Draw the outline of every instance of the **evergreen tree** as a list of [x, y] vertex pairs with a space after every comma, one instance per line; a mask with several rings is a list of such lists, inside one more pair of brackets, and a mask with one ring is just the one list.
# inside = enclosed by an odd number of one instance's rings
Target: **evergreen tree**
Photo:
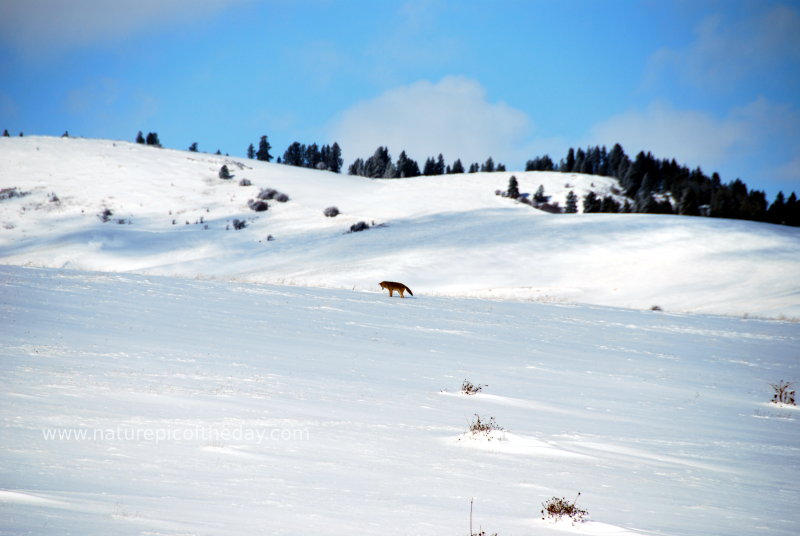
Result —
[[469, 173], [476, 173], [479, 171], [480, 167], [478, 164], [479, 163], [474, 163], [470, 165], [469, 169]]
[[412, 159], [408, 158], [407, 154], [403, 150], [397, 160], [396, 168], [398, 177], [403, 178], [420, 176], [420, 171], [417, 162]]
[[319, 169], [319, 165], [322, 161], [321, 153], [317, 144], [313, 143], [306, 148], [304, 159], [304, 166], [310, 168], [315, 169]]
[[156, 146], [157, 147], [161, 147], [161, 143], [159, 139], [158, 134], [154, 132], [149, 132], [145, 140], [146, 145]]
[[554, 171], [554, 164], [551, 158], [547, 155], [543, 156], [532, 159], [526, 162], [525, 171]]
[[425, 176], [431, 176], [436, 175], [436, 163], [433, 158], [430, 157], [426, 159], [422, 173]]
[[256, 154], [257, 160], [269, 162], [273, 158], [269, 151], [271, 150], [271, 146], [268, 141], [268, 137], [264, 134], [260, 139], [259, 148]]
[[565, 213], [578, 213], [578, 198], [574, 191], [570, 190], [566, 196], [566, 200]]
[[684, 189], [678, 204], [678, 214], [696, 216], [700, 215], [699, 203], [697, 194], [695, 190], [691, 185], [687, 185]]
[[481, 167], [480, 171], [485, 172], [494, 172], [495, 170], [495, 165], [493, 160], [492, 157], [488, 157], [486, 161]]
[[780, 224], [784, 224], [786, 220], [785, 219], [786, 204], [785, 197], [782, 191], [779, 191], [775, 200], [770, 206], [767, 213], [767, 221], [773, 223]]
[[598, 199], [596, 194], [592, 190], [584, 197], [583, 204], [583, 212], [586, 213], [600, 212], [602, 206], [602, 202]]
[[495, 171], [499, 172], [503, 172], [507, 171], [506, 168], [505, 164], [501, 163], [498, 163], [495, 169]]
[[141, 131], [139, 131], [136, 137], [135, 142], [138, 144], [145, 144], [145, 139]]
[[533, 197], [534, 201], [538, 203], [544, 203], [548, 201], [550, 199], [545, 194], [544, 186], [540, 185]]
[[338, 143], [334, 142], [327, 153], [325, 161], [327, 165], [327, 169], [335, 173], [340, 173], [343, 163], [341, 149]]
[[573, 172], [575, 167], [575, 153], [573, 148], [570, 148], [568, 151], [567, 157], [563, 167], [562, 171], [569, 173]]
[[445, 174], [446, 169], [445, 161], [443, 155], [440, 153], [438, 156], [435, 167], [436, 175], [441, 175]]
[[247, 151], [247, 158], [250, 159], [254, 159], [255, 157], [255, 149], [253, 144], [252, 143], [248, 146]]
[[193, 142], [189, 147], [188, 150], [191, 152], [198, 152], [198, 144], [197, 142]]
[[364, 162], [361, 158], [357, 158], [348, 168], [348, 174], [351, 175], [361, 176], [365, 176], [364, 169]]
[[391, 159], [389, 154], [388, 147], [378, 147], [373, 155], [364, 162], [363, 169], [363, 176], [374, 178], [382, 178], [386, 175], [387, 169], [391, 163]]
[[520, 197], [520, 193], [518, 187], [518, 182], [516, 176], [512, 175], [509, 180], [507, 192], [507, 196], [511, 198], [516, 199]]
[[294, 142], [285, 150], [282, 161], [284, 164], [299, 167], [303, 166], [305, 150], [305, 147], [298, 142]]
[[609, 175], [618, 179], [622, 177], [621, 170], [624, 160], [629, 160], [622, 147], [619, 143], [616, 143], [608, 155], [608, 173]]
[[453, 164], [451, 171], [452, 174], [461, 174], [465, 173], [465, 169], [460, 159], [457, 159]]
[[10, 137], [10, 135], [7, 129], [4, 129], [3, 136], [4, 137]]

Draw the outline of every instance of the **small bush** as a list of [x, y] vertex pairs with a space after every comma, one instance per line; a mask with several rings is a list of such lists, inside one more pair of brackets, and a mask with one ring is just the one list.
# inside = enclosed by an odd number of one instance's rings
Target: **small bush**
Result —
[[792, 387], [792, 383], [781, 380], [778, 383], [769, 385], [773, 388], [774, 393], [771, 402], [777, 404], [796, 405], [795, 400], [795, 391]]
[[479, 415], [475, 413], [475, 420], [470, 424], [469, 429], [473, 436], [476, 435], [486, 435], [491, 441], [491, 433], [494, 431], [501, 431], [504, 429], [496, 423], [494, 417], [490, 417], [488, 421], [482, 421]]
[[234, 230], [239, 230], [245, 228], [247, 225], [245, 221], [237, 219], [233, 219], [232, 224]]
[[487, 387], [488, 386], [478, 384], [478, 385], [471, 384], [466, 378], [463, 383], [461, 388], [461, 392], [467, 395], [472, 395], [476, 394], [481, 391], [483, 387]]
[[367, 223], [363, 221], [360, 221], [355, 224], [351, 225], [349, 233], [360, 232], [369, 229], [370, 227]]
[[248, 200], [248, 207], [254, 211], [259, 212], [268, 210], [269, 206], [265, 201], [261, 200]]
[[242, 186], [251, 186], [252, 184], [252, 183], [249, 179], [245, 178], [244, 178], [240, 180], [239, 185]]
[[326, 208], [323, 212], [323, 214], [327, 217], [336, 217], [340, 213], [338, 208], [334, 206], [333, 206]]
[[220, 179], [227, 180], [231, 179], [232, 177], [227, 166], [228, 165], [223, 165], [220, 169], [218, 175]]
[[30, 192], [21, 191], [16, 187], [12, 187], [8, 188], [4, 188], [0, 189], [0, 200], [5, 200], [17, 197], [22, 197], [26, 196], [30, 194]]
[[282, 193], [278, 193], [274, 196], [274, 200], [278, 202], [284, 203], [289, 201], [289, 198], [287, 194]]
[[260, 191], [257, 197], [259, 199], [265, 200], [269, 200], [273, 199], [278, 192], [276, 190], [269, 188], [264, 188], [260, 190]]
[[577, 507], [576, 504], [578, 497], [580, 497], [580, 491], [574, 501], [570, 502], [563, 498], [553, 497], [542, 504], [541, 514], [543, 519], [551, 518], [555, 521], [559, 521], [562, 517], [568, 517], [575, 523], [583, 522], [588, 515], [587, 511]]
[[103, 223], [106, 223], [110, 221], [111, 217], [112, 215], [113, 217], [113, 212], [110, 208], [105, 208], [98, 216]]

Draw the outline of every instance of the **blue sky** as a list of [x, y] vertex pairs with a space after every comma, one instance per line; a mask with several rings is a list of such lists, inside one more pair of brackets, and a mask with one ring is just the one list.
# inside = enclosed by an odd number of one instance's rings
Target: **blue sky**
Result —
[[344, 150], [345, 164], [371, 154], [378, 145], [388, 145], [394, 158], [404, 149], [417, 160], [443, 153], [447, 161], [482, 162], [489, 156], [519, 170], [527, 159], [548, 153], [558, 161], [569, 147], [621, 143], [630, 156], [643, 149], [710, 173], [717, 170], [725, 183], [740, 177], [752, 188], [766, 190], [770, 201], [779, 190], [800, 192], [800, 2], [599, 0], [457, 1], [191, 0], [0, 0], [0, 127], [13, 133], [84, 136], [132, 140], [138, 131], [156, 131], [165, 147], [184, 149], [196, 141], [200, 150], [241, 156], [262, 135], [268, 135], [276, 157], [292, 142], [327, 144], [337, 141]]

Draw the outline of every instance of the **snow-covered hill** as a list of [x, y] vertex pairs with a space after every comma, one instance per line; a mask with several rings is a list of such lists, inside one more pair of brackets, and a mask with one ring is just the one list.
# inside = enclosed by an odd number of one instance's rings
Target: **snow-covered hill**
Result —
[[[796, 535], [800, 453], [797, 408], [770, 404], [772, 383], [800, 378], [800, 332], [797, 321], [764, 320], [741, 315], [800, 318], [800, 230], [747, 222], [641, 215], [551, 215], [501, 197], [511, 172], [383, 181], [109, 141], [28, 137], [0, 141], [0, 534], [237, 535], [241, 534], [386, 535], [468, 534], [470, 503], [474, 498], [474, 530], [502, 535]], [[567, 191], [615, 194], [613, 179], [554, 173], [515, 173], [524, 193], [540, 187], [563, 205]], [[571, 500], [579, 492], [589, 523], [545, 522], [539, 514], [543, 501], [556, 496]], [[247, 205], [262, 188], [275, 188], [291, 198], [257, 214]], [[412, 299], [391, 299], [376, 286], [383, 279], [401, 280], [416, 292]], [[505, 428], [486, 437], [466, 433], [476, 414]], [[465, 378], [485, 387], [472, 397], [459, 392]], [[377, 224], [365, 232], [347, 233], [358, 220]], [[223, 163], [236, 175], [231, 181], [217, 177]], [[342, 210], [334, 219], [322, 215], [329, 205]], [[247, 221], [244, 229], [232, 230], [234, 219]]]
[[[614, 536], [787, 536], [797, 534], [800, 466], [797, 408], [772, 406], [770, 383], [800, 378], [800, 333], [795, 323], [582, 306], [431, 297], [396, 299], [372, 293], [4, 266], [0, 270], [0, 534], [63, 535], [427, 535], [468, 534], [470, 501], [474, 498], [474, 529], [506, 536], [574, 534]], [[574, 499], [591, 520], [583, 525], [544, 522], [539, 513], [543, 502], [555, 496]], [[504, 428], [491, 439], [465, 433], [475, 414]], [[486, 386], [475, 396], [459, 394], [463, 379]]]
[[[564, 207], [567, 192], [616, 194], [614, 178], [539, 172], [477, 174], [380, 181], [252, 161], [162, 149], [122, 142], [64, 138], [0, 138], [0, 189], [14, 188], [15, 196], [0, 201], [0, 264], [167, 275], [359, 290], [378, 291], [378, 280], [401, 280], [420, 295], [494, 298], [567, 303], [586, 303], [646, 309], [656, 305], [667, 311], [800, 318], [800, 229], [740, 221], [649, 215], [551, 215], [494, 194], [507, 187], [510, 174], [518, 177], [521, 192], [533, 193], [540, 186]], [[273, 188], [290, 196], [289, 203], [271, 202], [269, 211], [256, 213], [247, 206], [262, 188]], [[347, 234], [349, 227], [360, 220], [378, 225], [366, 232]], [[233, 180], [219, 180], [218, 171], [225, 163], [234, 175]], [[333, 219], [325, 217], [322, 210], [335, 205], [342, 213]], [[233, 219], [246, 220], [248, 227], [234, 232]], [[112, 211], [106, 224], [98, 216], [107, 209]], [[241, 178], [251, 180], [252, 186], [239, 186]]]

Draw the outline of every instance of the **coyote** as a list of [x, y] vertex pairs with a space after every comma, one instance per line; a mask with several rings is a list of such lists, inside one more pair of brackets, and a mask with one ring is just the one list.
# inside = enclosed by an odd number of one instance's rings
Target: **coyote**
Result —
[[391, 297], [393, 296], [393, 291], [397, 291], [402, 299], [404, 297], [404, 292], [407, 291], [413, 297], [413, 292], [405, 285], [401, 283], [388, 281], [383, 281], [378, 284], [383, 289], [388, 289]]

